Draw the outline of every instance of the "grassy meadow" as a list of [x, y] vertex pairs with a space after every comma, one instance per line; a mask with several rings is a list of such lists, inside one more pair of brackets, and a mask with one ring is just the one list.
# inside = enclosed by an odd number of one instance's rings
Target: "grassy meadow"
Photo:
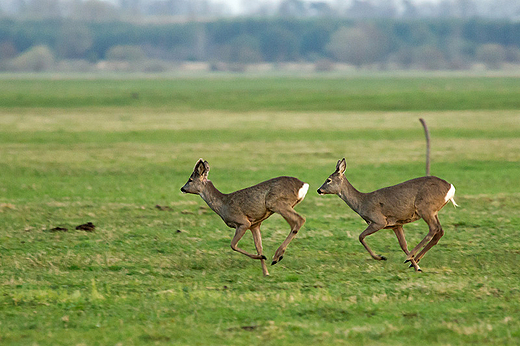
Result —
[[[432, 345], [520, 345], [520, 99], [520, 78], [438, 77], [253, 78], [220, 76], [176, 79], [142, 78], [115, 79], [3, 77], [0, 86], [0, 345], [402, 345], [406, 343]], [[336, 196], [318, 196], [315, 191], [334, 170], [338, 158], [347, 157], [347, 178], [364, 193], [425, 174], [425, 141], [419, 118], [426, 119], [432, 139], [432, 173], [456, 185], [458, 209], [449, 204], [439, 214], [446, 234], [421, 262], [422, 274], [409, 269], [393, 232], [385, 229], [367, 238], [368, 244], [388, 261], [373, 261], [357, 239], [365, 226], [364, 221]], [[279, 175], [295, 176], [311, 185], [307, 198], [295, 208], [307, 220], [280, 263], [269, 267], [271, 277], [263, 277], [259, 262], [232, 251], [229, 245], [234, 232], [197, 196], [179, 192], [200, 156], [210, 162], [209, 177], [222, 192], [230, 192]], [[269, 261], [290, 230], [286, 222], [276, 214], [262, 224], [263, 249]], [[414, 247], [427, 233], [426, 223], [419, 221], [404, 226], [409, 246]], [[247, 233], [238, 245], [251, 252], [255, 251], [251, 233]], [[97, 226], [92, 233], [74, 228], [88, 221]]]

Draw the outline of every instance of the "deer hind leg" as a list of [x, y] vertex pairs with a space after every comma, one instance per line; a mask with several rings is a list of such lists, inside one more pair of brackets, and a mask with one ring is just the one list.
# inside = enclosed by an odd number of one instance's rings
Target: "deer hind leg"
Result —
[[260, 224], [253, 225], [250, 229], [252, 233], [255, 245], [258, 255], [262, 256], [262, 258], [260, 259], [262, 267], [263, 275], [265, 276], [269, 276], [269, 273], [265, 262], [266, 258], [263, 254], [262, 239], [261, 240]]
[[359, 239], [359, 240], [372, 257], [373, 258], [377, 260], [386, 260], [386, 257], [379, 255], [375, 254], [370, 248], [364, 239], [365, 239], [365, 237], [374, 233], [384, 228], [384, 226], [380, 224], [372, 223], [370, 223], [368, 227], [360, 234]]
[[290, 207], [284, 209], [276, 210], [274, 211], [278, 213], [290, 224], [291, 230], [288, 236], [276, 251], [271, 264], [272, 266], [282, 260], [287, 247], [296, 235], [305, 222], [305, 218], [298, 214], [295, 210]]
[[[430, 243], [437, 233], [441, 232], [442, 228], [441, 229], [440, 223], [437, 217], [437, 215], [432, 213], [427, 215], [421, 216], [429, 226], [429, 232], [421, 242], [409, 253], [405, 262], [410, 261], [416, 257], [417, 252]], [[430, 247], [434, 245], [433, 243]], [[427, 252], [428, 249], [425, 248]]]
[[242, 224], [237, 227], [236, 230], [235, 234], [231, 242], [231, 247], [233, 250], [243, 254], [253, 259], [259, 259], [266, 258], [259, 254], [255, 255], [248, 252], [237, 247], [237, 245], [239, 241], [244, 235], [247, 230], [251, 227], [251, 226], [250, 222], [249, 224]]
[[433, 246], [437, 244], [440, 239], [444, 234], [444, 231], [441, 226], [437, 215], [435, 215], [436, 222], [437, 222], [439, 226], [439, 230], [438, 231], [431, 240], [419, 254], [415, 257], [415, 261], [418, 262], [420, 261], [427, 251], [429, 251]]
[[[394, 232], [395, 233], [401, 248], [405, 253], [407, 256], [409, 253], [409, 249], [408, 251], [407, 243], [405, 238], [403, 226], [401, 225], [400, 225], [393, 228]], [[411, 261], [411, 265], [409, 265], [414, 267], [416, 271], [422, 271], [420, 267], [417, 264], [417, 260], [412, 259]]]

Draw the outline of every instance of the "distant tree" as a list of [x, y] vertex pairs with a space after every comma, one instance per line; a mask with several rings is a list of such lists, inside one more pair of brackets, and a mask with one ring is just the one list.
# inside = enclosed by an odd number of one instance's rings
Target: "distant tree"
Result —
[[389, 62], [396, 65], [400, 68], [408, 69], [408, 68], [412, 67], [413, 61], [414, 63], [413, 54], [413, 49], [409, 47], [404, 47], [399, 50], [391, 55], [389, 58]]
[[260, 43], [255, 37], [245, 34], [237, 36], [233, 39], [227, 44], [221, 46], [220, 50], [220, 58], [224, 61], [228, 62], [245, 64], [252, 63], [256, 63], [261, 61], [262, 57], [260, 49]]
[[0, 43], [0, 61], [9, 59], [14, 58], [17, 54], [17, 50], [13, 42], [9, 40]]
[[506, 59], [506, 51], [504, 47], [498, 44], [485, 44], [478, 47], [476, 53], [476, 59], [484, 63], [488, 68], [492, 69], [496, 69], [500, 68]]
[[325, 48], [339, 61], [350, 63], [358, 67], [383, 60], [388, 51], [389, 46], [387, 37], [374, 25], [360, 24], [353, 27], [342, 27], [332, 35], [330, 41]]
[[47, 46], [43, 46], [39, 45], [41, 46], [36, 46], [23, 53], [11, 61], [8, 66], [11, 69], [16, 71], [39, 72], [45, 71], [51, 69], [54, 64], [54, 56], [51, 50]]
[[445, 57], [450, 69], [454, 69], [458, 70], [467, 69], [471, 67], [471, 61], [472, 63], [475, 48], [474, 45], [462, 38], [460, 27], [458, 26], [454, 26], [449, 29], [450, 33], [448, 37], [444, 40], [445, 42], [441, 45], [443, 53]]
[[428, 45], [419, 47], [414, 50], [413, 59], [414, 62], [413, 65], [419, 68], [429, 70], [438, 70], [447, 68], [447, 63], [444, 55], [442, 51], [436, 47], [431, 45]]
[[275, 26], [268, 29], [260, 34], [260, 45], [263, 57], [263, 60], [272, 62], [293, 61], [297, 60], [299, 58], [298, 49], [299, 42], [297, 36], [291, 31], [279, 26]]
[[75, 22], [67, 22], [61, 27], [57, 39], [56, 48], [59, 57], [69, 59], [77, 59], [84, 58], [85, 53], [90, 49], [93, 43], [92, 35], [88, 27], [83, 24]]
[[512, 46], [507, 46], [505, 52], [505, 59], [507, 62], [514, 63], [520, 63], [520, 50], [518, 47]]
[[112, 47], [108, 50], [105, 57], [109, 60], [135, 62], [145, 60], [146, 56], [142, 48], [138, 46], [130, 45], [120, 45]]
[[329, 41], [332, 29], [323, 24], [318, 25], [314, 25], [310, 26], [307, 30], [303, 32], [301, 37], [300, 52], [305, 58], [309, 58], [310, 55], [313, 55], [317, 57], [322, 57], [325, 53], [325, 47]]

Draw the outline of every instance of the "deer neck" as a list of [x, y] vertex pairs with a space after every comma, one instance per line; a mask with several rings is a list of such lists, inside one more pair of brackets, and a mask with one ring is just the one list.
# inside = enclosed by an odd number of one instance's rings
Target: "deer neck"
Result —
[[224, 205], [224, 200], [225, 194], [221, 193], [213, 184], [212, 182], [208, 180], [205, 188], [200, 194], [201, 197], [213, 211], [220, 215]]
[[359, 211], [364, 197], [364, 194], [360, 192], [351, 185], [349, 181], [345, 179], [344, 183], [342, 184], [341, 189], [338, 195], [350, 208], [357, 212]]

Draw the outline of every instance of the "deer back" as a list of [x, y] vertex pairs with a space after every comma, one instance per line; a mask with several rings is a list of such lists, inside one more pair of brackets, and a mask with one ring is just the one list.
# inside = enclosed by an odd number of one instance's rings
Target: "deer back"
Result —
[[424, 212], [429, 211], [434, 212], [438, 211], [451, 199], [446, 197], [453, 186], [449, 183], [435, 176], [427, 176], [409, 180], [399, 184], [383, 188], [367, 194], [365, 194], [365, 201], [358, 213], [363, 217], [369, 217], [374, 214], [382, 214], [385, 218], [388, 226], [408, 223], [419, 219]]
[[302, 200], [307, 192], [308, 184], [304, 183], [297, 178], [282, 176], [265, 181], [253, 186], [227, 194], [226, 199], [231, 208], [236, 209], [249, 216], [259, 216], [268, 212], [273, 212], [283, 206], [288, 205], [292, 207]]

